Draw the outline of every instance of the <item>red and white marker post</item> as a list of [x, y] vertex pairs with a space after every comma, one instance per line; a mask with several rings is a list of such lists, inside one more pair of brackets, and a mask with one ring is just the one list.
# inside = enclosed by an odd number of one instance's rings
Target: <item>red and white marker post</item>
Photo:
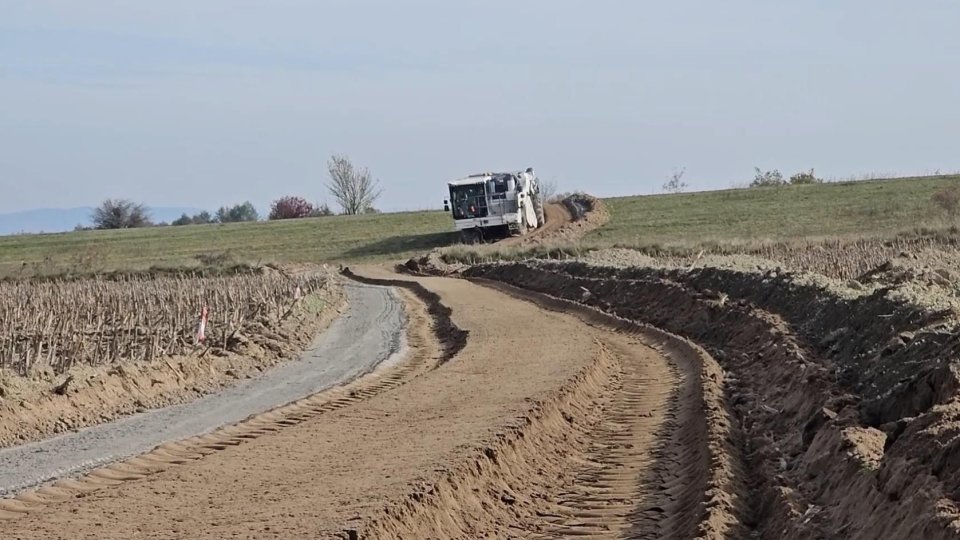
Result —
[[208, 318], [208, 309], [205, 305], [201, 311], [201, 315], [196, 334], [196, 339], [198, 343], [203, 343], [205, 339], [205, 330]]

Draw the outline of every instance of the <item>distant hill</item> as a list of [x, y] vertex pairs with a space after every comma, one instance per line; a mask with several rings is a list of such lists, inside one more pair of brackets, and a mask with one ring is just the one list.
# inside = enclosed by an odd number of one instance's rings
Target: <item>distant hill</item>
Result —
[[[64, 209], [36, 209], [4, 214], [0, 214], [0, 235], [5, 235], [25, 233], [48, 233], [72, 231], [78, 224], [89, 226], [91, 222], [92, 207], [79, 207]], [[169, 222], [178, 218], [184, 213], [191, 215], [199, 213], [201, 209], [176, 207], [150, 207], [151, 219], [155, 222]]]

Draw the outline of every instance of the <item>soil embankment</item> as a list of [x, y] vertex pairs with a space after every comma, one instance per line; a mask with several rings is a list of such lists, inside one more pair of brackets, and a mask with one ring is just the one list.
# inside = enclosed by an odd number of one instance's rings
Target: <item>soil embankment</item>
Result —
[[549, 203], [544, 206], [546, 220], [545, 225], [524, 236], [512, 237], [497, 242], [497, 246], [528, 246], [565, 243], [576, 241], [589, 231], [601, 226], [609, 220], [609, 214], [604, 204], [600, 199], [584, 194], [575, 194], [564, 197], [560, 202]]
[[627, 319], [649, 323], [687, 337], [706, 347], [723, 367], [727, 399], [735, 411], [741, 430], [737, 442], [746, 460], [749, 509], [744, 524], [761, 538], [955, 538], [960, 530], [956, 493], [960, 487], [960, 454], [954, 427], [960, 415], [957, 353], [960, 349], [956, 312], [946, 303], [923, 305], [909, 282], [893, 287], [889, 276], [876, 278], [882, 284], [847, 286], [821, 277], [750, 265], [718, 267], [602, 267], [579, 263], [540, 262], [479, 265], [464, 274], [499, 281], [592, 306]]

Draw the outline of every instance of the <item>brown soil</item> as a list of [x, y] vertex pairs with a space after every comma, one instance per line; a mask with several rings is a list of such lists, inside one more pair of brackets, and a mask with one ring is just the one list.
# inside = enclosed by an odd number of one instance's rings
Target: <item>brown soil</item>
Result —
[[[492, 244], [471, 246], [471, 250], [481, 257], [488, 256], [505, 247], [561, 246], [576, 242], [588, 232], [609, 222], [609, 213], [602, 200], [584, 194], [570, 195], [560, 202], [545, 205], [546, 225], [524, 236], [506, 238]], [[445, 262], [444, 255], [451, 248], [439, 248], [420, 256], [412, 258], [397, 267], [399, 271], [415, 275], [427, 275], [438, 276], [459, 274], [469, 265]]]
[[[0, 447], [10, 446], [105, 422], [146, 409], [186, 402], [219, 390], [237, 380], [249, 378], [281, 362], [294, 359], [313, 338], [342, 311], [344, 299], [338, 284], [332, 282], [326, 289], [303, 298], [299, 308], [288, 318], [275, 327], [249, 326], [245, 335], [238, 334], [227, 349], [216, 348], [200, 349], [195, 355], [167, 357], [148, 362], [131, 362], [102, 366], [74, 366], [65, 374], [57, 376], [50, 370], [39, 370], [37, 376], [28, 378], [11, 375], [0, 377]], [[57, 389], [69, 379], [61, 394]]]
[[519, 245], [525, 245], [542, 242], [545, 239], [555, 235], [560, 231], [562, 227], [572, 222], [573, 217], [569, 209], [563, 203], [549, 203], [544, 206], [545, 222], [544, 226], [534, 230], [524, 236], [511, 237], [501, 240], [497, 244], [502, 246]]
[[497, 242], [497, 246], [524, 246], [567, 243], [577, 240], [590, 231], [606, 223], [609, 219], [609, 214], [604, 204], [600, 199], [587, 195], [572, 195], [560, 202], [546, 204], [544, 208], [546, 220], [545, 225], [527, 235], [508, 238]]
[[[736, 441], [748, 466], [742, 478], [750, 508], [742, 517], [752, 536], [764, 538], [955, 538], [960, 532], [957, 425], [960, 420], [960, 382], [956, 356], [960, 349], [956, 312], [941, 305], [917, 303], [924, 298], [887, 286], [849, 288], [839, 283], [771, 268], [749, 269], [750, 264], [700, 267], [596, 267], [580, 263], [488, 264], [467, 270], [467, 275], [497, 280], [593, 306], [628, 319], [650, 323], [688, 337], [707, 347], [723, 368], [726, 396], [735, 411], [740, 428]], [[888, 283], [897, 276], [876, 272], [873, 278]]]
[[[422, 301], [410, 299], [412, 353], [407, 360], [340, 389], [318, 395], [215, 434], [164, 447], [81, 480], [0, 505], [8, 517], [20, 517], [3, 525], [6, 538], [221, 538], [225, 537], [336, 538], [477, 538], [594, 536], [602, 538], [739, 537], [742, 505], [737, 452], [716, 364], [704, 351], [667, 333], [543, 297], [446, 278], [409, 278]], [[367, 279], [406, 280], [377, 269], [365, 269]]]

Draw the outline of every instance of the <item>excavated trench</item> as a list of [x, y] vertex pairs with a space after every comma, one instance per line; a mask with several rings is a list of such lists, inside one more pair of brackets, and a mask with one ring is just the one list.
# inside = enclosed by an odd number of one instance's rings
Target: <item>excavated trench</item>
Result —
[[728, 453], [741, 455], [746, 467], [729, 469], [739, 476], [730, 482], [747, 505], [735, 515], [744, 535], [761, 538], [955, 538], [960, 531], [960, 427], [958, 357], [960, 339], [944, 311], [928, 310], [895, 298], [884, 288], [858, 294], [836, 290], [820, 282], [780, 271], [745, 271], [724, 268], [676, 269], [641, 267], [619, 269], [567, 262], [532, 262], [477, 265], [463, 272], [466, 277], [494, 280], [592, 307], [628, 320], [649, 324], [688, 338], [706, 348], [723, 368], [722, 389], [740, 427], [730, 431]]

